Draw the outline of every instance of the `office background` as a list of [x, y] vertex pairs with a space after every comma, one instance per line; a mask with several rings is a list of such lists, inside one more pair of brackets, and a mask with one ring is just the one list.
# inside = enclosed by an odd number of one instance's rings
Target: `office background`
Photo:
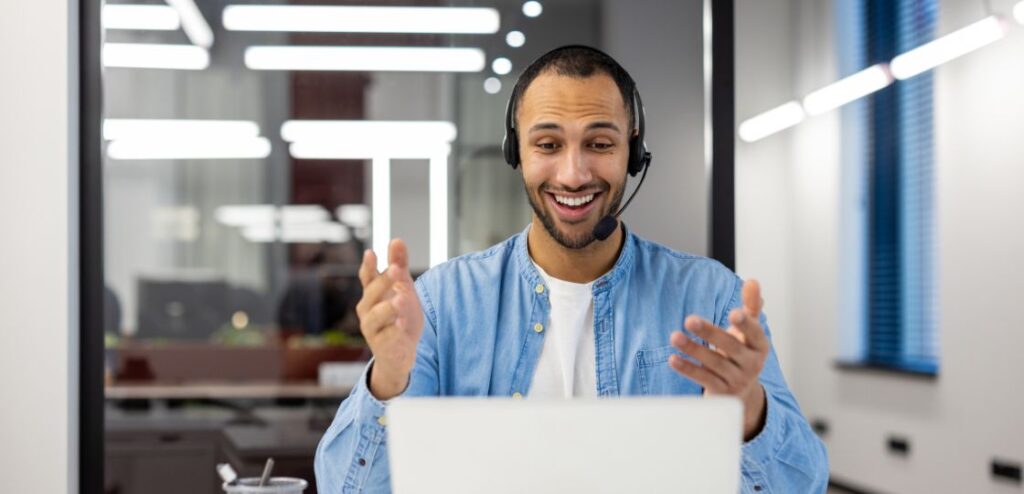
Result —
[[[842, 110], [811, 117], [796, 126], [752, 143], [737, 139], [736, 178], [737, 272], [762, 280], [780, 362], [806, 414], [823, 431], [835, 479], [870, 492], [1018, 492], [1021, 484], [991, 476], [992, 461], [1019, 466], [1024, 456], [1024, 402], [1017, 383], [1024, 370], [1015, 350], [1024, 343], [1013, 318], [1021, 268], [1012, 258], [1024, 242], [1016, 212], [1020, 207], [1020, 113], [1024, 106], [1024, 31], [1018, 23], [997, 43], [934, 70], [935, 269], [940, 371], [934, 378], [839, 367], [849, 335], [848, 279], [844, 274], [844, 179], [849, 169], [842, 156]], [[77, 3], [31, 2], [0, 21], [4, 73], [0, 93], [7, 118], [0, 126], [0, 224], [5, 226], [0, 311], [5, 317], [0, 356], [6, 402], [3, 412], [3, 474], [24, 491], [74, 492], [77, 485], [77, 245]], [[172, 271], [213, 263], [236, 284], [259, 287], [273, 279], [285, 287], [296, 251], [275, 243], [258, 250], [223, 225], [192, 220], [215, 216], [217, 205], [287, 203], [289, 191], [275, 167], [249, 163], [128, 163], [115, 160], [104, 163], [106, 271], [127, 327], [138, 321], [137, 266]], [[707, 255], [707, 171], [704, 160], [704, 99], [701, 2], [580, 2], [549, 4], [537, 22], [556, 22], [560, 9], [598, 11], [564, 42], [593, 42], [620, 58], [640, 83], [648, 107], [649, 143], [657, 155], [654, 175], [627, 214], [627, 223], [641, 234], [681, 250]], [[462, 122], [449, 168], [452, 185], [449, 256], [494, 242], [492, 227], [519, 230], [515, 215], [493, 220], [481, 208], [465, 206], [474, 196], [517, 198], [484, 188], [516, 176], [499, 165], [483, 165], [489, 155], [476, 149], [497, 143], [509, 78], [496, 96], [481, 90], [484, 76], [384, 76], [367, 91], [367, 118], [456, 120]], [[774, 0], [736, 2], [736, 113], [739, 121], [833, 82], [841, 75], [836, 21], [844, 1]], [[237, 39], [218, 35], [210, 70], [194, 80], [111, 68], [105, 78], [107, 117], [221, 117], [210, 109], [260, 122], [260, 131], [274, 142], [267, 163], [288, 161], [277, 127], [288, 110], [276, 93], [288, 84], [279, 73], [241, 84], [217, 64]], [[430, 233], [424, 227], [426, 196], [393, 204], [393, 231], [426, 246]], [[951, 32], [986, 16], [985, 2], [939, 1], [937, 34]], [[429, 180], [424, 172], [393, 166], [394, 196]], [[544, 51], [532, 41], [558, 29], [526, 30], [528, 50]], [[991, 9], [1009, 15], [1016, 2], [992, 0]], [[909, 455], [891, 452], [891, 439], [909, 442]], [[218, 86], [234, 97], [202, 96]], [[184, 246], [174, 243], [192, 235], [201, 240]], [[514, 58], [512, 75], [530, 58]], [[427, 256], [413, 261], [426, 268]]]

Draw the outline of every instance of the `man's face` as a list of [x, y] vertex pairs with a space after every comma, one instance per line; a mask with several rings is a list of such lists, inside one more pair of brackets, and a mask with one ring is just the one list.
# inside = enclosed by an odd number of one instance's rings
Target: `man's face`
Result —
[[618, 209], [626, 184], [629, 120], [627, 110], [618, 88], [612, 78], [604, 74], [583, 78], [574, 78], [547, 72], [540, 75], [530, 84], [519, 104], [517, 126], [520, 142], [521, 163], [526, 192], [535, 213], [551, 236], [566, 248], [577, 249], [585, 247], [594, 241], [592, 230], [600, 219]]

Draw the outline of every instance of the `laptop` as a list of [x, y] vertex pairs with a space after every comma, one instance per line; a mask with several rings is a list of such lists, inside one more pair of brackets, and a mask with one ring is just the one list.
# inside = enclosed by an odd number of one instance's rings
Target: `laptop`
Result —
[[387, 407], [387, 436], [392, 488], [395, 494], [470, 493], [665, 493], [736, 494], [739, 490], [740, 461], [742, 437], [742, 406], [739, 400], [728, 397], [668, 397], [561, 400], [525, 400], [469, 398], [398, 398]]

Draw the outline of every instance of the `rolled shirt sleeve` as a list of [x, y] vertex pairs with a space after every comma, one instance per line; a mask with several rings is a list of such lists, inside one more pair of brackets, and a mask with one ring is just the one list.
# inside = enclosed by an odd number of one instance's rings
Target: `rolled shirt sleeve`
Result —
[[[376, 399], [369, 389], [369, 376], [374, 363], [371, 359], [348, 398], [342, 402], [331, 425], [319, 443], [316, 451], [314, 465], [318, 491], [323, 494], [374, 492], [390, 492], [390, 473], [386, 448], [386, 422], [385, 418], [387, 403]], [[431, 301], [418, 280], [416, 286], [425, 315], [425, 324], [417, 350], [417, 359], [404, 396], [433, 396], [438, 394], [439, 385], [438, 381], [436, 315]]]
[[[810, 427], [784, 379], [775, 351], [773, 346], [759, 378], [766, 395], [766, 417], [764, 426], [757, 436], [743, 444], [741, 466], [743, 494], [826, 493], [829, 474], [827, 455], [824, 445]], [[728, 327], [728, 314], [733, 308], [740, 307], [742, 280], [738, 279], [732, 300], [720, 318], [719, 327]], [[762, 314], [759, 319], [770, 340], [771, 335], [766, 316]]]
[[315, 472], [320, 493], [380, 492], [389, 490], [389, 479], [387, 459], [385, 448], [385, 417], [386, 404], [375, 398], [369, 390], [367, 381], [373, 362], [371, 361], [348, 398], [341, 405], [333, 422], [319, 443], [315, 457]]

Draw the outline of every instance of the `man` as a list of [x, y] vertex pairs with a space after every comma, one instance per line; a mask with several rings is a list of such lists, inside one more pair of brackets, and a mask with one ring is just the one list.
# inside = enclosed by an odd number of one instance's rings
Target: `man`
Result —
[[390, 490], [383, 418], [387, 401], [395, 397], [434, 395], [540, 397], [715, 394], [737, 396], [744, 403], [743, 492], [807, 493], [825, 491], [828, 476], [825, 450], [806, 422], [785, 383], [770, 343], [758, 283], [742, 281], [714, 260], [680, 253], [639, 238], [622, 227], [599, 230], [619, 208], [629, 174], [644, 166], [642, 107], [632, 79], [612, 58], [592, 48], [575, 46], [559, 48], [541, 57], [522, 73], [509, 105], [508, 162], [521, 167], [526, 192], [535, 214], [527, 230], [485, 251], [463, 256], [430, 270], [414, 282], [408, 272], [406, 244], [394, 239], [389, 246], [387, 271], [376, 273], [376, 254], [367, 250], [360, 273], [365, 292], [357, 307], [361, 329], [375, 357], [319, 445], [315, 464], [320, 492], [384, 492]]

